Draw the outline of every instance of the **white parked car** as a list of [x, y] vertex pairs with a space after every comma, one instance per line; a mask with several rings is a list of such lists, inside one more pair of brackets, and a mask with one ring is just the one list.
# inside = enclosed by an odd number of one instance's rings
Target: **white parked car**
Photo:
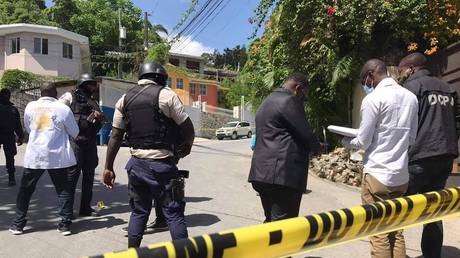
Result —
[[233, 122], [230, 122], [226, 124], [222, 127], [217, 130], [216, 131], [216, 136], [218, 140], [222, 140], [226, 137], [230, 137], [232, 139], [236, 139], [242, 137], [246, 137], [251, 138], [252, 136], [252, 129], [250, 123], [242, 121], [237, 121]]

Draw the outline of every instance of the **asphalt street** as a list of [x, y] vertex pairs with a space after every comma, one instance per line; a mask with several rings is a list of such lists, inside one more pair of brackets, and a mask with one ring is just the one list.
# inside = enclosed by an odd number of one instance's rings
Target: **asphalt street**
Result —
[[[4, 156], [0, 154], [0, 257], [79, 257], [126, 249], [128, 241], [122, 228], [127, 226], [130, 210], [128, 202], [127, 185], [127, 178], [124, 167], [129, 157], [128, 148], [121, 148], [115, 164], [117, 176], [114, 190], [107, 190], [100, 182], [102, 165], [97, 168], [93, 202], [103, 201], [106, 206], [99, 217], [77, 218], [72, 226], [73, 235], [64, 237], [57, 232], [56, 195], [48, 175], [44, 174], [32, 199], [28, 217], [28, 224], [23, 235], [15, 236], [10, 234], [8, 230], [13, 218], [18, 187], [7, 187], [7, 179]], [[186, 218], [190, 235], [193, 236], [262, 223], [263, 211], [258, 197], [247, 180], [252, 152], [249, 148], [249, 140], [245, 139], [233, 141], [213, 141], [197, 139], [191, 155], [179, 163], [179, 168], [190, 170], [190, 177], [187, 181], [186, 190], [187, 201]], [[359, 205], [360, 199], [359, 189], [344, 186], [309, 176], [308, 187], [312, 192], [303, 196], [300, 215], [305, 215]], [[370, 257], [368, 240], [358, 240], [346, 244], [308, 253], [297, 257], [351, 257], [358, 258]], [[443, 257], [460, 257], [460, 218], [445, 222], [445, 245]], [[417, 257], [421, 255], [419, 243], [421, 227], [405, 230], [408, 257]], [[144, 235], [143, 245], [170, 240], [169, 232]], [[20, 146], [16, 157], [17, 171], [16, 180], [20, 182], [25, 146]], [[105, 160], [106, 147], [99, 147], [98, 151], [101, 165]], [[77, 211], [81, 192], [77, 190], [74, 211]], [[459, 177], [452, 177], [450, 185], [459, 185]]]

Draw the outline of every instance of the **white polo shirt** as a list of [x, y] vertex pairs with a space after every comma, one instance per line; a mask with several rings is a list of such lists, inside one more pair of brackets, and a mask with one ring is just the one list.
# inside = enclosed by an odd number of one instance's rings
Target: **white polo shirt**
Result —
[[24, 167], [32, 169], [57, 169], [70, 167], [76, 165], [76, 159], [73, 151], [70, 145], [69, 137], [74, 138], [78, 136], [79, 128], [69, 107], [55, 99], [50, 97], [43, 97], [38, 100], [29, 103], [26, 107], [24, 115], [24, 126], [29, 135], [29, 139], [24, 158]]
[[418, 103], [417, 98], [413, 93], [402, 87], [393, 78], [386, 78], [377, 85], [374, 91], [365, 97], [361, 106], [361, 114], [362, 120], [358, 132], [357, 137], [352, 139], [344, 139], [343, 143], [345, 147], [357, 148], [365, 150], [364, 165], [364, 172], [373, 176], [384, 185], [392, 187], [404, 185], [409, 181], [408, 166], [408, 149], [410, 145], [414, 143], [417, 134], [418, 122]]

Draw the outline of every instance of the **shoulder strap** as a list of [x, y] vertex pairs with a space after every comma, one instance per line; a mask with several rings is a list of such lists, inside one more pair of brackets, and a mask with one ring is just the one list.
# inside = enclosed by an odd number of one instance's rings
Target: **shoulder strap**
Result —
[[[141, 94], [152, 86], [154, 86], [153, 84], [149, 84], [145, 86], [129, 99], [126, 99], [125, 98], [124, 103], [123, 110], [125, 110], [137, 97], [141, 96], [139, 95]], [[156, 102], [158, 106], [159, 100], [159, 92], [165, 87], [163, 86], [158, 86], [159, 90], [158, 88], [157, 100]], [[125, 97], [126, 98], [126, 94]]]

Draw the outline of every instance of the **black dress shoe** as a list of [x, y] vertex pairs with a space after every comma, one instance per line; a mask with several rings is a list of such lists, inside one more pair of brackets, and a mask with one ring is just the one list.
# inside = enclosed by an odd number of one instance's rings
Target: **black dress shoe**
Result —
[[92, 209], [88, 211], [81, 211], [79, 212], [79, 216], [84, 217], [97, 217], [99, 216], [99, 212], [93, 209]]

